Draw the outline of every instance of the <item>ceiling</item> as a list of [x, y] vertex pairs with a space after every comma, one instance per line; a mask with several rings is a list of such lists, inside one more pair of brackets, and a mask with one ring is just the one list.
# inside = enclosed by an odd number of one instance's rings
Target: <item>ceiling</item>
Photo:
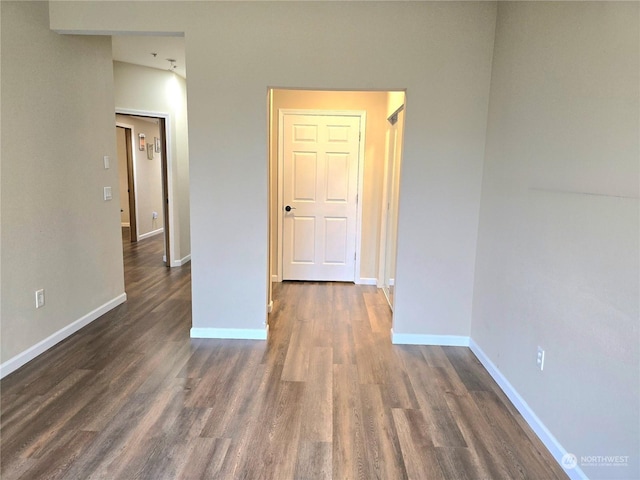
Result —
[[[149, 35], [141, 36], [113, 36], [112, 41], [113, 59], [117, 61], [125, 62], [149, 67], [169, 71], [171, 64], [167, 59], [174, 59], [176, 67], [174, 71], [183, 78], [186, 78], [185, 52], [185, 40], [183, 36], [153, 36]], [[151, 53], [158, 54], [154, 57]]]

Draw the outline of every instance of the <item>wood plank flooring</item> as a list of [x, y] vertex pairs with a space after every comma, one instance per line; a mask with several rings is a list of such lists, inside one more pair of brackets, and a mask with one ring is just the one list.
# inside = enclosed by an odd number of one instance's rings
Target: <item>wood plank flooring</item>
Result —
[[167, 270], [162, 263], [162, 237], [155, 237], [132, 245], [125, 241], [126, 287], [128, 301], [1, 381], [0, 475], [2, 479], [401, 479], [554, 479], [567, 478], [468, 348], [447, 347], [394, 346], [389, 342], [390, 313], [383, 296], [376, 288], [336, 283], [277, 283], [268, 342], [190, 339], [190, 265]]

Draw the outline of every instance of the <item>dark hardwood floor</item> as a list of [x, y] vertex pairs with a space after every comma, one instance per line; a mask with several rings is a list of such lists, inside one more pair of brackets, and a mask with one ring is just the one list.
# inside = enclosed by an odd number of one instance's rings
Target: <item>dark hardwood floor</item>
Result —
[[162, 239], [160, 235], [132, 245], [124, 241], [128, 301], [1, 381], [1, 479], [320, 479], [558, 479], [566, 476], [467, 347], [392, 346], [389, 339], [390, 313], [382, 294], [375, 288], [336, 283], [284, 283], [276, 285], [268, 341], [190, 340], [190, 265], [167, 270], [162, 264]]

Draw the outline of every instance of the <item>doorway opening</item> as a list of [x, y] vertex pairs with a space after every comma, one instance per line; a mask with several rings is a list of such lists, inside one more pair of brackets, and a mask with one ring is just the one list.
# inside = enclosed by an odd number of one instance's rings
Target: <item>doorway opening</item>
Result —
[[116, 113], [116, 132], [118, 147], [119, 178], [121, 209], [121, 225], [123, 229], [123, 237], [135, 242], [158, 235], [163, 235], [164, 251], [163, 260], [167, 266], [171, 266], [170, 247], [169, 198], [166, 137], [166, 118], [150, 114], [132, 113]]
[[399, 205], [400, 173], [401, 166], [404, 128], [404, 104], [388, 117], [389, 126], [387, 132], [387, 153], [384, 172], [383, 191], [383, 205], [381, 227], [381, 243], [379, 265], [379, 277], [382, 281], [381, 287], [392, 311], [394, 307], [395, 280], [397, 248], [397, 228]]
[[[395, 281], [395, 276], [387, 267], [395, 266], [395, 223], [397, 215], [397, 202], [392, 202], [390, 197], [397, 197], [399, 185], [389, 180], [389, 175], [399, 180], [403, 121], [393, 125], [387, 119], [403, 110], [405, 103], [405, 90], [365, 91], [341, 90], [312, 90], [269, 88], [268, 92], [269, 180], [269, 312], [272, 305], [272, 283], [289, 279], [316, 281], [344, 281], [381, 287]], [[346, 277], [325, 276], [316, 269], [319, 257], [322, 263], [320, 270], [352, 262], [346, 269], [352, 272]], [[336, 209], [350, 203], [343, 193], [356, 201], [357, 213], [354, 219]], [[355, 170], [349, 167], [352, 157], [343, 148], [349, 137], [356, 145]], [[390, 132], [394, 128], [401, 133], [393, 133], [397, 151], [390, 160]], [[339, 124], [346, 117], [359, 118], [358, 123], [349, 127]], [[306, 211], [319, 201], [325, 210]], [[290, 263], [295, 263], [297, 273], [291, 275]], [[346, 133], [355, 129], [360, 135], [351, 137]], [[329, 146], [317, 146], [324, 139]], [[327, 233], [338, 234], [332, 241]], [[392, 192], [386, 192], [392, 186], [396, 189]], [[351, 251], [357, 253], [354, 261]], [[329, 122], [318, 122], [323, 118]]]

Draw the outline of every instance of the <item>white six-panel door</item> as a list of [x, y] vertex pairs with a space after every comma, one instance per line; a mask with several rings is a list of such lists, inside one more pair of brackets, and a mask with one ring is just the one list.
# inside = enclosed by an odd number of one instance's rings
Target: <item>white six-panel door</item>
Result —
[[283, 117], [282, 145], [283, 151], [283, 238], [283, 280], [355, 281], [356, 226], [357, 212], [358, 170], [361, 120], [360, 116], [338, 115], [314, 115], [288, 114]]

